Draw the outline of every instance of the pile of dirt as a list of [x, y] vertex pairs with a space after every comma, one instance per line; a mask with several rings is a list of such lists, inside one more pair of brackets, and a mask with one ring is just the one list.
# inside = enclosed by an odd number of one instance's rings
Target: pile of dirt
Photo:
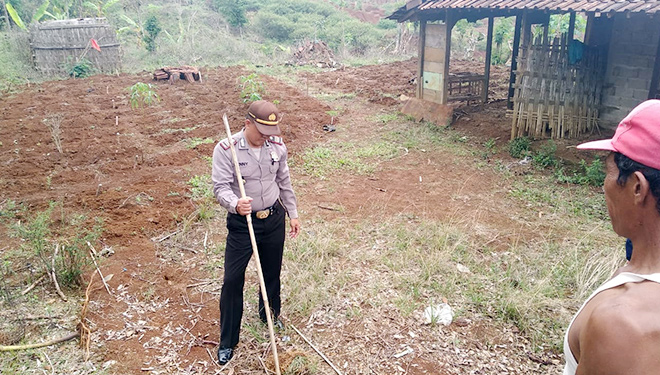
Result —
[[328, 45], [323, 41], [304, 41], [296, 50], [288, 64], [300, 66], [305, 65], [314, 65], [320, 68], [335, 68], [340, 66], [340, 65], [335, 58], [334, 54]]

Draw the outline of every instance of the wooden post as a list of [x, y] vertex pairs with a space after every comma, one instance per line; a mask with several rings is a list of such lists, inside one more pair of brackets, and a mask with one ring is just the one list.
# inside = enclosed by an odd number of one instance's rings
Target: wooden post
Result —
[[450, 63], [451, 41], [451, 32], [456, 20], [453, 19], [453, 14], [447, 9], [445, 19], [446, 30], [445, 49], [445, 56], [444, 67], [443, 80], [441, 90], [442, 95], [441, 99], [440, 104], [447, 104], [448, 100], [448, 86]]
[[523, 46], [525, 47], [529, 44], [532, 39], [530, 14], [526, 12], [524, 12], [522, 16], [522, 30], [521, 41]]
[[488, 96], [489, 80], [490, 70], [492, 50], [493, 33], [494, 25], [494, 17], [490, 16], [488, 19], [487, 44], [486, 48], [485, 65], [484, 77], [482, 95], [482, 100], [485, 104], [488, 100]]
[[549, 33], [549, 26], [550, 16], [548, 15], [546, 19], [543, 22], [543, 45], [547, 46], [550, 44], [548, 35]]
[[417, 80], [417, 98], [423, 99], [423, 78], [424, 64], [425, 52], [424, 54], [426, 39], [426, 20], [420, 20], [419, 53], [419, 64]]
[[653, 72], [650, 84], [649, 94], [648, 95], [648, 99], [656, 99], [658, 95], [658, 86], [660, 79], [660, 41], [656, 50], [654, 66]]
[[511, 64], [509, 83], [509, 87], [507, 101], [507, 109], [513, 109], [513, 104], [512, 99], [514, 95], [515, 72], [517, 69], [518, 58], [520, 43], [522, 23], [522, 15], [518, 14], [516, 17], [514, 29], [514, 36], [512, 49]]
[[570, 44], [574, 38], [575, 25], [576, 19], [576, 14], [573, 10], [570, 13], [569, 25], [568, 34], [568, 45], [570, 45]]

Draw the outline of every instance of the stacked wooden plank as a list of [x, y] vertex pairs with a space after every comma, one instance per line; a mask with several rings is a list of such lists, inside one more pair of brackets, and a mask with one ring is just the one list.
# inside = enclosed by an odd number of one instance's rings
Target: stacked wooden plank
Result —
[[555, 39], [552, 44], [544, 44], [540, 37], [530, 45], [522, 48], [519, 57], [514, 88], [511, 139], [526, 136], [536, 139], [549, 138], [574, 138], [598, 128], [600, 97], [602, 85], [603, 58], [600, 51], [583, 46], [578, 46], [583, 49], [580, 61], [570, 61], [568, 43], [564, 40]]
[[153, 80], [168, 80], [171, 84], [180, 79], [184, 79], [192, 83], [196, 81], [202, 81], [201, 74], [197, 68], [190, 66], [185, 65], [178, 67], [164, 67], [156, 70], [153, 75]]

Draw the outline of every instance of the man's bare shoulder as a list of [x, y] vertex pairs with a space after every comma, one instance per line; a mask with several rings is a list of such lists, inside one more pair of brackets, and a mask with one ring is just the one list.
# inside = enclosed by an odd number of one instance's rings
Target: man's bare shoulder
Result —
[[626, 283], [620, 287], [605, 291], [591, 301], [594, 305], [580, 332], [580, 356], [577, 374], [657, 374], [660, 363], [660, 284], [651, 282]]

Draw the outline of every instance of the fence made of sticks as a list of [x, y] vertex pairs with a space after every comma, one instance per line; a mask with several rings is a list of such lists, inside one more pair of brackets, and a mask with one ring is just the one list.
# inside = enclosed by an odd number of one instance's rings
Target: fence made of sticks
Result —
[[576, 41], [566, 42], [565, 38], [555, 38], [552, 43], [543, 43], [542, 38], [537, 38], [533, 43], [521, 49], [514, 88], [511, 139], [526, 136], [534, 139], [551, 138], [574, 138], [597, 129], [598, 123], [604, 59], [601, 52], [597, 49], [588, 47]]
[[[35, 68], [41, 72], [49, 75], [67, 73], [74, 66], [84, 59], [90, 62], [95, 71], [105, 73], [112, 73], [118, 71], [121, 66], [119, 43], [114, 29], [103, 18], [89, 18], [85, 19], [61, 20], [35, 24], [30, 31], [31, 46]], [[93, 48], [92, 39], [98, 44], [100, 51]]]

